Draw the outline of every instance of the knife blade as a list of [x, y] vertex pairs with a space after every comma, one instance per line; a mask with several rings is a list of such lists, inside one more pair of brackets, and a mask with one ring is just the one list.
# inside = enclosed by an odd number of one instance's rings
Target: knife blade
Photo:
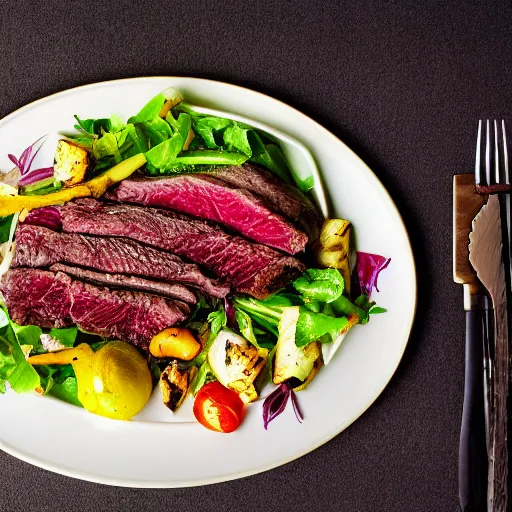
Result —
[[507, 419], [507, 406], [509, 383], [509, 347], [507, 293], [503, 255], [501, 211], [498, 197], [493, 194], [482, 208], [473, 221], [470, 235], [469, 252], [470, 261], [480, 280], [490, 294], [494, 308], [494, 358], [493, 381], [493, 403], [492, 420], [490, 424], [490, 434], [491, 450], [488, 471], [488, 510], [496, 512], [505, 512], [507, 508], [508, 494], [507, 486], [508, 472]]

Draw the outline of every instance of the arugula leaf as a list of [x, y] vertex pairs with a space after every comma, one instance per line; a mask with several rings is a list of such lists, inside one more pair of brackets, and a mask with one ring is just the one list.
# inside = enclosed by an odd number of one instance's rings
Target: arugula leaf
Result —
[[346, 328], [349, 323], [346, 317], [335, 318], [321, 313], [314, 313], [306, 308], [301, 307], [299, 316], [296, 327], [295, 340], [296, 345], [300, 347], [316, 341], [323, 343], [330, 343], [335, 340], [342, 330]]
[[128, 119], [128, 123], [145, 123], [150, 121], [157, 117], [162, 109], [165, 102], [165, 97], [162, 92], [154, 97], [141, 109], [137, 115], [133, 116]]
[[375, 305], [371, 307], [369, 311], [369, 314], [381, 314], [387, 312], [387, 309]]
[[342, 295], [344, 290], [344, 280], [339, 270], [332, 268], [326, 269], [308, 269], [297, 279], [292, 283], [296, 290], [302, 294], [302, 296], [310, 300], [329, 303], [332, 302]]
[[49, 335], [57, 340], [63, 345], [70, 348], [73, 347], [77, 337], [78, 329], [75, 325], [74, 327], [62, 328], [53, 328], [49, 331]]
[[10, 216], [0, 218], [0, 244], [7, 242], [9, 239], [10, 231], [12, 222], [14, 215], [8, 215]]

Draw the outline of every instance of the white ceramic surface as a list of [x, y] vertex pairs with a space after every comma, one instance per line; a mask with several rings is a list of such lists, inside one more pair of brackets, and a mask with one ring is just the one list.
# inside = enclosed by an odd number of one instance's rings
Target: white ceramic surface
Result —
[[16, 457], [50, 470], [83, 479], [115, 485], [138, 487], [176, 487], [208, 484], [246, 476], [282, 465], [315, 449], [345, 429], [371, 405], [389, 382], [404, 352], [414, 317], [416, 301], [415, 267], [407, 234], [396, 207], [379, 181], [364, 163], [336, 137], [307, 117], [283, 103], [261, 94], [229, 84], [184, 77], [154, 77], [122, 80], [91, 85], [59, 93], [24, 107], [0, 121], [0, 168], [11, 168], [7, 153], [19, 154], [24, 148], [43, 134], [69, 130], [73, 124], [73, 113], [85, 117], [102, 117], [114, 113], [127, 117], [135, 112], [151, 97], [171, 85], [181, 91], [189, 103], [235, 113], [271, 126], [302, 142], [313, 154], [332, 202], [334, 214], [352, 220], [356, 230], [358, 249], [393, 258], [391, 264], [379, 279], [381, 292], [374, 295], [378, 303], [388, 309], [388, 313], [372, 317], [368, 325], [355, 327], [347, 337], [329, 365], [322, 370], [308, 389], [298, 395], [305, 418], [303, 425], [297, 422], [290, 407], [264, 431], [261, 416], [261, 402], [250, 406], [244, 423], [235, 433], [227, 435], [212, 433], [191, 420], [191, 399], [176, 417], [164, 408], [156, 392], [148, 407], [132, 422], [120, 422], [98, 417], [55, 399], [16, 394], [11, 391], [0, 397], [0, 448]]

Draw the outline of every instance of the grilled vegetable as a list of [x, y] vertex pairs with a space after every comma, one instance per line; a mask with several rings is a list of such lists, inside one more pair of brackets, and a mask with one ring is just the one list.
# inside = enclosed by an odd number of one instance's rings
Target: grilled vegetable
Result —
[[116, 165], [101, 175], [89, 181], [82, 184], [45, 195], [27, 196], [10, 196], [0, 197], [0, 217], [4, 217], [15, 213], [20, 212], [24, 209], [29, 210], [46, 206], [58, 205], [72, 200], [76, 198], [92, 196], [99, 197], [104, 194], [108, 187], [128, 177], [145, 164], [146, 160], [144, 154], [138, 154]]
[[218, 382], [211, 382], [202, 387], [198, 393], [195, 400], [193, 410], [195, 417], [202, 425], [211, 430], [219, 432], [228, 433], [232, 432], [237, 429], [243, 420], [244, 404], [238, 395]]
[[126, 342], [118, 341], [113, 341], [105, 344], [97, 352], [93, 352], [90, 346], [86, 344], [79, 345], [75, 348], [28, 357], [28, 362], [33, 365], [62, 364], [71, 363], [76, 374], [78, 385], [78, 399], [89, 412], [114, 419], [121, 419], [126, 420], [137, 414], [148, 402], [152, 389], [152, 378], [146, 362], [136, 348]]
[[76, 184], [82, 182], [91, 163], [91, 159], [88, 151], [78, 145], [63, 139], [58, 142], [55, 155], [54, 172], [55, 179], [64, 183], [68, 187]]
[[352, 226], [348, 220], [338, 219], [329, 219], [325, 221], [321, 231], [320, 236], [314, 245], [314, 250], [316, 259], [319, 264], [325, 267], [339, 269], [345, 281], [345, 287], [348, 293], [350, 293], [350, 256], [351, 244], [350, 246]]
[[279, 335], [276, 348], [273, 380], [274, 384], [279, 384], [284, 382], [291, 378], [295, 378], [301, 381], [306, 381], [313, 371], [318, 368], [318, 361], [321, 356], [320, 348], [317, 342], [311, 343], [306, 346], [300, 347], [296, 346], [295, 339], [295, 332], [300, 312], [298, 307], [283, 308], [283, 310], [279, 325]]
[[180, 368], [177, 361], [173, 361], [162, 373], [160, 377], [160, 388], [164, 404], [172, 411], [174, 412], [178, 410], [188, 393], [189, 387], [197, 371], [198, 370], [194, 367], [183, 369]]
[[257, 348], [249, 344], [246, 339], [229, 330], [224, 329], [217, 336], [208, 353], [208, 361], [212, 371], [221, 384], [237, 392], [245, 403], [255, 400], [258, 396], [254, 386], [254, 381], [264, 366], [267, 358], [260, 357]]
[[151, 354], [155, 357], [160, 358], [174, 358], [189, 361], [195, 358], [201, 350], [201, 345], [194, 337], [190, 330], [185, 328], [168, 328], [155, 335], [151, 341], [149, 349]]

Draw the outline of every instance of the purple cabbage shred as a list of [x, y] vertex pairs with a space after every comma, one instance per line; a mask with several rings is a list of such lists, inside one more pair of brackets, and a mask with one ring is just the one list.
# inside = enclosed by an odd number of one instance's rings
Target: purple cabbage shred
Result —
[[357, 252], [357, 273], [359, 280], [359, 284], [362, 292], [370, 296], [374, 288], [378, 291], [378, 277], [381, 271], [385, 269], [389, 265], [391, 258], [386, 258], [382, 256], [374, 254], [362, 252]]
[[31, 170], [31, 167], [36, 156], [40, 150], [46, 139], [46, 135], [37, 140], [23, 151], [20, 157], [18, 158], [12, 154], [8, 154], [8, 158], [16, 165], [20, 172], [21, 178], [18, 183], [20, 186], [24, 186], [32, 184], [38, 181], [52, 177], [54, 173], [53, 167], [48, 167]]
[[292, 405], [297, 419], [302, 424], [303, 416], [300, 410], [296, 395], [291, 386], [288, 382], [282, 384], [268, 396], [267, 396], [263, 403], [263, 410], [262, 408], [263, 415], [264, 427], [267, 431], [270, 422], [272, 421], [284, 411], [289, 400], [291, 398]]

